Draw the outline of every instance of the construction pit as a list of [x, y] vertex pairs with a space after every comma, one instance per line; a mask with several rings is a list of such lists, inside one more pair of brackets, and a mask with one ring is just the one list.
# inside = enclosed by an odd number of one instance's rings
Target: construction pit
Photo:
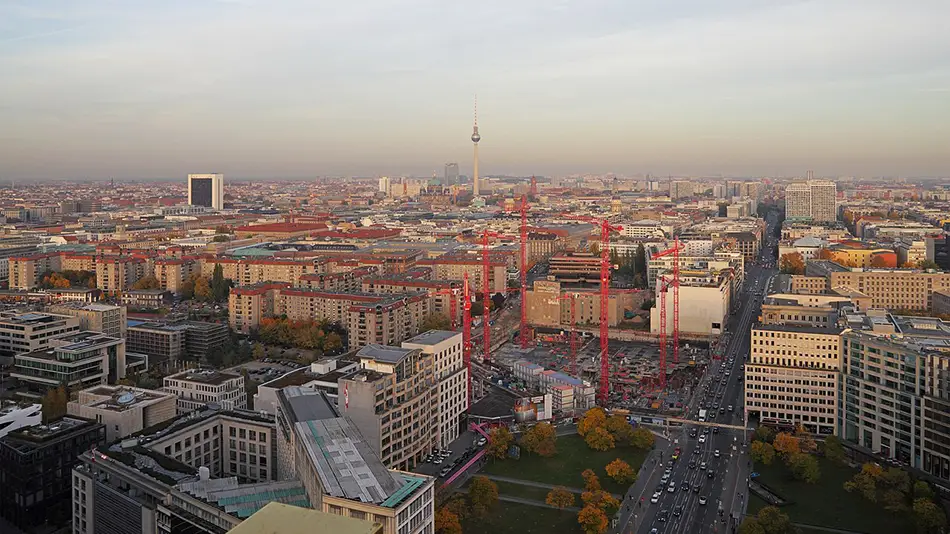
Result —
[[[704, 372], [709, 360], [708, 347], [683, 344], [680, 348], [678, 361], [674, 362], [672, 347], [668, 348], [665, 387], [661, 387], [658, 344], [636, 341], [610, 340], [608, 353], [611, 371], [609, 407], [617, 409], [624, 409], [638, 412], [668, 415], [679, 415], [685, 410]], [[594, 388], [598, 388], [601, 365], [599, 338], [595, 337], [579, 338], [576, 362], [576, 373], [572, 372], [570, 343], [549, 341], [538, 342], [525, 350], [509, 342], [495, 351], [492, 356], [496, 363], [509, 369], [519, 360], [526, 360], [552, 370], [579, 377]]]

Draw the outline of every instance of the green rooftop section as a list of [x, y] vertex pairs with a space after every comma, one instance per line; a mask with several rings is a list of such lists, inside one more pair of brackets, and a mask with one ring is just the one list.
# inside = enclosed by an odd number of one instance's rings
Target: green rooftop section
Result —
[[395, 508], [404, 500], [411, 495], [426, 482], [426, 479], [402, 474], [402, 478], [407, 482], [400, 489], [385, 500], [381, 505], [382, 507]]

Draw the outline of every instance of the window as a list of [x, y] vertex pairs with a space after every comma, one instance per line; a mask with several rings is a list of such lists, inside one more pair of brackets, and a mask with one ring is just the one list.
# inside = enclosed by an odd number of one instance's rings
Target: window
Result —
[[229, 436], [231, 437], [235, 437], [236, 435], [236, 430], [234, 427], [230, 427], [229, 430]]

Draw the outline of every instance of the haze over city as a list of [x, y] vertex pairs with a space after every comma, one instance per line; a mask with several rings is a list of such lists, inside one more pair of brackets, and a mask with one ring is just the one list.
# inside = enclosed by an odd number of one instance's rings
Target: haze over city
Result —
[[940, 0], [894, 1], [598, 1], [440, 2], [425, 0], [348, 2], [181, 1], [122, 5], [98, 0], [57, 2], [3, 2], [0, 11], [0, 179], [21, 181], [82, 178], [179, 179], [189, 172], [224, 171], [231, 179], [331, 175], [428, 175], [448, 161], [460, 161], [462, 174], [471, 174], [471, 131], [474, 93], [478, 93], [482, 174], [566, 174], [576, 172], [754, 175], [799, 175], [808, 168], [820, 175], [937, 176], [950, 174], [950, 152], [946, 147], [950, 117], [950, 37], [940, 23], [950, 18], [950, 4]]

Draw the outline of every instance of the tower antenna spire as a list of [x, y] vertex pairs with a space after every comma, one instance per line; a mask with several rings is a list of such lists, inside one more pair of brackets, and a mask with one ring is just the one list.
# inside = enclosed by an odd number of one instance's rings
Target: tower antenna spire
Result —
[[473, 144], [473, 198], [478, 197], [480, 193], [478, 169], [478, 144], [481, 138], [478, 130], [477, 117], [477, 95], [476, 93], [474, 104], [474, 118], [473, 133], [471, 137]]

